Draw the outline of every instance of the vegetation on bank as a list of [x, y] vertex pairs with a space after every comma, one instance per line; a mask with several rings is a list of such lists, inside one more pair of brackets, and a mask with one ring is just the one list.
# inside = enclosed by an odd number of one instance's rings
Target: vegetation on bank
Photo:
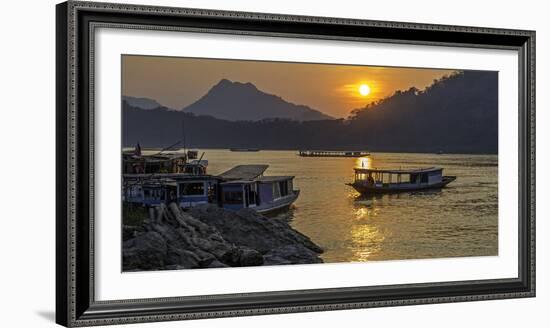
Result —
[[122, 218], [123, 225], [130, 226], [141, 226], [144, 222], [144, 221], [148, 219], [148, 212], [146, 208], [140, 205], [125, 203], [127, 202], [123, 202], [122, 209], [123, 213]]

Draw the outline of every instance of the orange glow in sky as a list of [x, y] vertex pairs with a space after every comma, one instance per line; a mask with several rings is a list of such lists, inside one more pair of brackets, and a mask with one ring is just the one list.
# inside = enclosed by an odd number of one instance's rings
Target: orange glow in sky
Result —
[[122, 57], [123, 95], [128, 96], [153, 98], [165, 106], [175, 109], [181, 109], [193, 103], [207, 93], [210, 88], [224, 78], [244, 83], [251, 82], [261, 91], [279, 96], [289, 102], [305, 105], [337, 118], [346, 117], [354, 109], [362, 107], [369, 103], [391, 95], [397, 90], [406, 90], [413, 86], [421, 90], [431, 84], [433, 80], [451, 74], [454, 70], [364, 66], [257, 61], [187, 58], [126, 55]]

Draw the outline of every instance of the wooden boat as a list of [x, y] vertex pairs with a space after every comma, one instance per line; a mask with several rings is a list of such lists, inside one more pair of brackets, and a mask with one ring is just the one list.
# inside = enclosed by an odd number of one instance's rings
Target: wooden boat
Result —
[[220, 185], [220, 198], [221, 207], [230, 210], [236, 211], [243, 208], [250, 208], [262, 214], [271, 214], [287, 210], [295, 202], [299, 195], [300, 191], [294, 189], [293, 184], [294, 176], [265, 176], [264, 173], [268, 167], [267, 165], [239, 165], [217, 176], [224, 181]]
[[238, 165], [230, 169], [229, 170], [218, 175], [221, 179], [226, 181], [235, 180], [253, 180], [263, 176], [264, 172], [268, 169], [269, 165], [259, 164], [253, 164], [249, 165]]
[[442, 188], [456, 179], [456, 176], [443, 176], [443, 168], [429, 167], [428, 168], [406, 169], [377, 169], [355, 168], [355, 178], [353, 183], [349, 183], [354, 189], [363, 194], [393, 193], [425, 190]]
[[370, 153], [363, 151], [339, 151], [307, 150], [298, 150], [298, 155], [302, 157], [351, 157], [356, 158], [361, 157], [365, 157], [370, 155]]
[[263, 176], [268, 165], [239, 165], [217, 176], [173, 173], [145, 174], [124, 174], [123, 201], [149, 207], [158, 206], [162, 203], [167, 204], [175, 202], [182, 208], [187, 208], [203, 204], [213, 204], [226, 209], [234, 211], [244, 208], [249, 208], [263, 214], [270, 214], [287, 210], [299, 196], [299, 190], [295, 190], [293, 186], [294, 176]]
[[137, 204], [144, 206], [157, 206], [162, 203], [167, 204], [174, 202], [178, 203], [183, 208], [209, 203], [218, 204], [217, 190], [220, 180], [218, 177], [207, 175], [173, 174], [163, 174], [147, 175], [143, 174], [125, 175], [124, 177], [123, 198], [125, 202]]
[[186, 152], [162, 151], [148, 155], [142, 154], [141, 148], [138, 144], [134, 150], [123, 152], [122, 156], [123, 164], [122, 170], [124, 175], [135, 174], [155, 174], [174, 173], [202, 175], [206, 174], [208, 161], [202, 159], [204, 152], [198, 160], [198, 150], [190, 150]]
[[271, 214], [288, 210], [291, 205], [295, 202], [299, 195], [300, 191], [293, 189], [293, 176], [269, 176], [267, 177], [262, 177], [256, 180], [238, 180], [225, 182], [221, 183], [221, 199], [222, 207], [229, 210], [236, 211], [243, 208], [249, 208], [263, 214]]

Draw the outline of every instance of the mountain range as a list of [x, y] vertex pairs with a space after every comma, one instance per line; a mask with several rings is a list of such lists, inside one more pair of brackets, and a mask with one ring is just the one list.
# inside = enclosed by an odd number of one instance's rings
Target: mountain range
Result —
[[[268, 119], [280, 118], [298, 121], [304, 121], [334, 119], [332, 117], [321, 112], [304, 105], [298, 105], [286, 101], [281, 97], [264, 92], [258, 89], [254, 84], [250, 83], [233, 82], [226, 79], [222, 79], [208, 91], [205, 95], [195, 102], [188, 106], [182, 109], [183, 112], [190, 113], [200, 116], [209, 116], [220, 119], [231, 121], [258, 121]], [[145, 98], [122, 97], [130, 106], [147, 110], [162, 107], [156, 100]]]
[[194, 103], [183, 109], [184, 112], [191, 113], [198, 115], [206, 115], [230, 121], [257, 121], [265, 119], [281, 118], [302, 121], [333, 119], [333, 117], [329, 116], [307, 106], [294, 104], [286, 101], [280, 97], [260, 91], [255, 85], [249, 82], [247, 83], [233, 82], [226, 79], [222, 79], [208, 91], [208, 93]]
[[[360, 150], [402, 152], [498, 153], [498, 72], [480, 71], [464, 71], [437, 80], [425, 90], [419, 90], [413, 87], [407, 90], [399, 90], [389, 97], [354, 110], [347, 119], [303, 120], [280, 118], [253, 120], [235, 120], [217, 118], [210, 115], [199, 115], [202, 104], [215, 102], [207, 99], [197, 105], [195, 112], [188, 110], [176, 111], [163, 107], [148, 110], [136, 107], [123, 100], [123, 146], [133, 146], [138, 142], [145, 147], [164, 147], [182, 139], [184, 125], [187, 146], [206, 148], [248, 148], [294, 150], [299, 149]], [[233, 90], [234, 82], [219, 82], [209, 93], [220, 105], [223, 98], [228, 103], [234, 99], [227, 90]], [[253, 85], [239, 84], [236, 88], [255, 89]], [[242, 107], [229, 104], [225, 108], [237, 111]], [[216, 92], [221, 83], [223, 92]], [[273, 99], [273, 96], [261, 99]]]

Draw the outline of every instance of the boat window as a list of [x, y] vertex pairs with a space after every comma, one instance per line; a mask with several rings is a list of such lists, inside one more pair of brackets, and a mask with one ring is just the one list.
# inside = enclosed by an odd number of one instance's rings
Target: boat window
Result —
[[290, 180], [288, 182], [287, 180], [288, 187], [287, 185], [288, 194], [294, 193], [293, 192], [293, 182], [294, 181]]
[[255, 184], [251, 184], [253, 185], [250, 185], [246, 191], [247, 191], [248, 194], [249, 206], [250, 204], [255, 205], [259, 205], [257, 190], [257, 185]]
[[421, 183], [428, 183], [428, 175], [427, 173], [423, 173], [422, 175], [421, 173]]
[[180, 184], [180, 195], [183, 196], [187, 196], [204, 195], [204, 184], [201, 182], [194, 182], [192, 183], [184, 183]]
[[217, 185], [210, 182], [208, 186], [208, 202], [210, 203], [214, 203], [218, 201], [217, 196]]
[[283, 197], [288, 195], [288, 184], [286, 180], [284, 181], [280, 181], [279, 184], [280, 197]]
[[223, 194], [223, 203], [226, 204], [243, 204], [243, 193], [239, 191], [225, 191]]
[[280, 184], [278, 183], [273, 183], [272, 186], [273, 199], [280, 198], [281, 196]]

